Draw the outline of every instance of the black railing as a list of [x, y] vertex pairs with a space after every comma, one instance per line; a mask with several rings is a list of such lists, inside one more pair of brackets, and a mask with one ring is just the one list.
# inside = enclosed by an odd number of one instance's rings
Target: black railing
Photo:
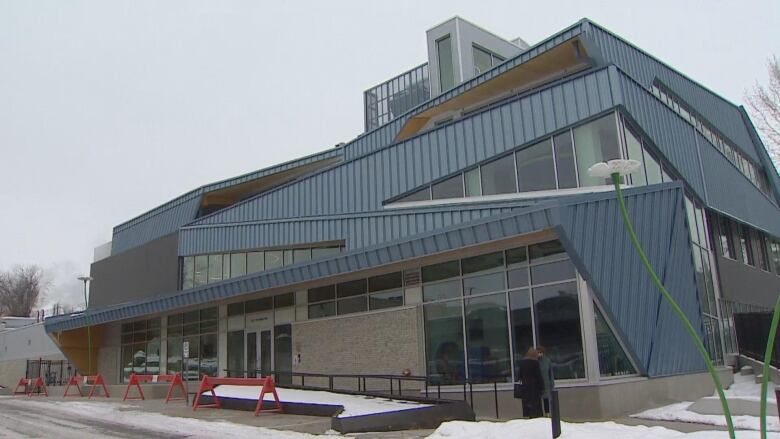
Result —
[[71, 376], [79, 374], [77, 370], [68, 360], [40, 360], [27, 360], [25, 376], [27, 379], [40, 377], [44, 378], [44, 381], [47, 386], [58, 386], [65, 385]]
[[[740, 354], [763, 362], [767, 342], [771, 324], [772, 316], [771, 312], [748, 312], [746, 313], [734, 313], [733, 316], [738, 348]], [[780, 367], [780, 337], [776, 337], [772, 357], [770, 361], [771, 365], [775, 367]]]
[[[333, 374], [281, 371], [268, 371], [262, 374], [260, 370], [249, 371], [224, 369], [227, 377], [256, 377], [272, 375], [277, 384], [284, 387], [306, 390], [326, 390], [365, 396], [401, 398], [420, 402], [439, 403], [452, 400], [455, 398], [442, 398], [442, 387], [445, 395], [462, 395], [462, 400], [467, 402], [474, 409], [474, 385], [479, 385], [478, 390], [489, 391], [493, 394], [495, 417], [499, 418], [498, 384], [510, 384], [504, 380], [448, 380], [444, 382], [436, 377], [384, 374]], [[452, 391], [458, 389], [457, 393]]]

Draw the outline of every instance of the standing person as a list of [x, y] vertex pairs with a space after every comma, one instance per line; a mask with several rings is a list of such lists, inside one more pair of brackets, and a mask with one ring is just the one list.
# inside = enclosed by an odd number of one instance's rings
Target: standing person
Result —
[[524, 357], [519, 363], [519, 375], [522, 386], [522, 396], [523, 416], [527, 418], [537, 418], [543, 416], [541, 401], [544, 383], [539, 364], [537, 351], [533, 347], [529, 348]]
[[554, 388], [554, 377], [550, 358], [546, 354], [546, 349], [542, 346], [537, 346], [536, 349], [538, 354], [538, 358], [542, 379], [544, 384], [543, 389], [542, 396], [543, 410], [546, 415], [550, 415], [550, 404], [551, 392]]

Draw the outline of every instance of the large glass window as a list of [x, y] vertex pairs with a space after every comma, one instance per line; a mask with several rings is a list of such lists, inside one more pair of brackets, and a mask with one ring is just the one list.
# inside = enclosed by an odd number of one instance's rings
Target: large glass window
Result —
[[245, 275], [247, 270], [246, 253], [236, 253], [230, 255], [231, 261], [231, 276], [236, 277]]
[[483, 165], [481, 167], [482, 195], [493, 195], [517, 192], [514, 157], [510, 155]]
[[247, 274], [257, 273], [263, 271], [265, 268], [265, 256], [263, 252], [250, 252], [246, 254], [246, 266]]
[[120, 338], [121, 348], [122, 379], [126, 380], [131, 373], [142, 374], [160, 374], [160, 318], [125, 323], [121, 327], [121, 334]]
[[561, 189], [573, 188], [577, 187], [577, 179], [572, 140], [571, 135], [571, 131], [567, 131], [553, 138], [555, 153], [555, 158], [558, 182], [558, 187]]
[[479, 168], [475, 168], [464, 173], [465, 193], [466, 197], [478, 196], [482, 196], [480, 173]]
[[223, 268], [222, 266], [223, 258], [221, 254], [217, 254], [213, 255], [209, 255], [208, 282], [208, 283], [217, 282], [222, 280]]
[[487, 51], [476, 46], [473, 46], [474, 76], [478, 75], [488, 70], [492, 67], [492, 60], [491, 53]]
[[464, 360], [462, 302], [458, 300], [428, 304], [424, 306], [425, 335], [426, 343], [427, 375], [444, 384], [462, 381], [466, 376]]
[[191, 256], [183, 258], [182, 277], [182, 289], [189, 289], [193, 287], [194, 281], [194, 257]]
[[476, 382], [502, 380], [511, 380], [512, 373], [511, 369], [508, 333], [506, 295], [502, 293], [465, 300], [466, 318], [467, 352], [469, 377]]
[[[170, 371], [182, 371], [183, 378], [189, 380], [198, 380], [203, 373], [212, 376], [217, 376], [217, 352], [218, 308], [214, 307], [168, 316], [168, 338], [167, 342], [168, 352], [167, 364]], [[183, 343], [187, 343], [189, 356], [183, 359]]]
[[[626, 125], [624, 132], [625, 133], [626, 147], [629, 159], [636, 160], [644, 164], [645, 162], [643, 155], [643, 148], [638, 136], [634, 135], [630, 128]], [[647, 179], [643, 165], [639, 170], [631, 174], [632, 184], [635, 186], [647, 185]]]
[[533, 288], [535, 322], [538, 335], [538, 344], [545, 347], [552, 363], [555, 379], [576, 379], [585, 377], [584, 358], [582, 343], [579, 306], [576, 282], [568, 282], [554, 285]]
[[461, 174], [455, 176], [441, 182], [432, 185], [432, 199], [460, 198], [464, 196], [463, 181]]
[[552, 143], [550, 139], [546, 140], [521, 150], [516, 153], [518, 180], [518, 188], [520, 192], [556, 189], [555, 168], [552, 149]]
[[208, 257], [205, 255], [201, 255], [194, 258], [194, 285], [197, 286], [202, 285], [207, 283], [208, 277]]
[[454, 74], [453, 62], [452, 45], [450, 36], [449, 35], [437, 41], [437, 57], [439, 70], [440, 84], [441, 93], [454, 87], [455, 83]]
[[608, 377], [630, 375], [638, 374], [634, 367], [598, 308], [594, 302], [595, 324], [598, 350], [600, 374], [603, 377]]
[[613, 113], [576, 128], [573, 131], [576, 156], [580, 186], [595, 186], [612, 184], [608, 179], [598, 178], [589, 176], [586, 170], [594, 164], [621, 157], [615, 114]]
[[[535, 346], [533, 324], [530, 297], [530, 292], [527, 288], [522, 290], [512, 291], [509, 294], [511, 311], [512, 339], [515, 367], [516, 369], [528, 349]], [[519, 372], [515, 369], [515, 375], [518, 376]]]

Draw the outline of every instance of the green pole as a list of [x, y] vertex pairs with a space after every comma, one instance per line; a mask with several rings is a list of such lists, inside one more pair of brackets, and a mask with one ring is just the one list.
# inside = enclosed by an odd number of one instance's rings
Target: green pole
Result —
[[727, 423], [730, 438], [735, 439], [735, 433], [731, 415], [722, 385], [707, 351], [693, 326], [683, 311], [668, 292], [655, 272], [639, 242], [631, 222], [624, 202], [620, 185], [620, 173], [613, 173], [611, 177], [616, 190], [616, 194], [624, 224], [629, 234], [631, 241], [653, 282], [661, 292], [663, 296], [683, 323], [684, 327], [691, 337], [704, 360], [707, 368], [715, 385]]
[[779, 296], [774, 310], [764, 357], [762, 384], [761, 389], [760, 414], [760, 424], [761, 438], [766, 439], [767, 435], [766, 422], [766, 405], [769, 371], [769, 367], [777, 331], [778, 325], [780, 318], [780, 296]]
[[84, 314], [87, 325], [88, 345], [88, 370], [86, 375], [92, 375], [91, 364], [91, 331], [89, 319], [88, 301], [87, 294], [87, 280], [84, 280], [84, 289], [85, 305], [85, 309]]

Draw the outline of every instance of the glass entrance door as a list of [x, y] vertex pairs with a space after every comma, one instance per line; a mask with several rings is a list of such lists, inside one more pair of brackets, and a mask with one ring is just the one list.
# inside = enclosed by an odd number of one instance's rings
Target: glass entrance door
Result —
[[257, 347], [258, 340], [257, 331], [252, 331], [250, 332], [246, 332], [246, 359], [247, 363], [246, 368], [246, 376], [252, 378], [257, 377], [257, 370], [259, 367], [260, 356]]
[[261, 330], [257, 331], [246, 331], [246, 373], [248, 377], [252, 377], [265, 376], [272, 371], [272, 330]]
[[291, 324], [284, 325], [278, 325], [274, 327], [274, 344], [273, 348], [274, 354], [274, 370], [276, 374], [275, 378], [279, 384], [292, 384], [292, 376], [284, 372], [292, 372], [292, 355]]

